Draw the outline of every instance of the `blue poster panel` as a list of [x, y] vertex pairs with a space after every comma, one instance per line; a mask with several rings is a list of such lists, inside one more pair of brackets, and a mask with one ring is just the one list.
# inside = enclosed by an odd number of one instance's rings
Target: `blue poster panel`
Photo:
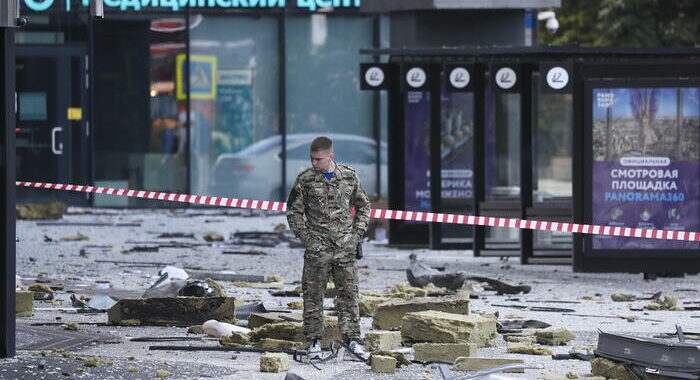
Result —
[[252, 69], [242, 69], [240, 70], [220, 70], [218, 74], [216, 101], [216, 128], [214, 135], [216, 154], [231, 153], [236, 153], [252, 144], [253, 136], [253, 93], [252, 89], [253, 79]]
[[[593, 119], [593, 166], [592, 223], [617, 227], [647, 228], [680, 231], [700, 231], [700, 88], [597, 88], [592, 91]], [[605, 236], [593, 236], [593, 249], [700, 249], [700, 243]]]
[[[442, 110], [441, 147], [442, 167], [441, 196], [443, 200], [456, 199], [471, 199], [473, 195], [473, 93], [445, 93], [442, 94]], [[411, 211], [430, 211], [430, 92], [406, 92], [404, 100], [405, 138], [405, 209]]]

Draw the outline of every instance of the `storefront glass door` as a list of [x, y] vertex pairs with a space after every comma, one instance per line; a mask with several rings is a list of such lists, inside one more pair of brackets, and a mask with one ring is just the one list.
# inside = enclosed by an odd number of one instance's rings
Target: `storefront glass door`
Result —
[[[17, 180], [22, 181], [87, 184], [91, 182], [89, 160], [89, 133], [86, 110], [85, 59], [84, 49], [57, 48], [53, 47], [26, 46], [17, 48], [16, 69], [16, 160]], [[71, 204], [81, 204], [88, 199], [83, 195], [34, 189], [23, 189], [18, 191], [17, 196], [19, 203], [25, 200], [40, 201], [59, 200], [68, 201], [70, 196]]]

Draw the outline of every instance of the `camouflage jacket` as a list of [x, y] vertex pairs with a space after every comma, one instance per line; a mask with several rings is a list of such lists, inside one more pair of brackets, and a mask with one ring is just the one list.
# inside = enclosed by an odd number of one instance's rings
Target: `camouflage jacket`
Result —
[[[294, 184], [287, 201], [287, 218], [291, 230], [307, 245], [311, 236], [319, 236], [324, 237], [326, 241], [332, 241], [339, 246], [353, 244], [365, 234], [369, 223], [370, 203], [367, 195], [361, 185], [358, 177], [353, 168], [345, 165], [337, 164], [334, 175], [329, 181], [320, 171], [309, 168], [299, 174]], [[353, 205], [356, 211], [354, 217], [351, 211]]]

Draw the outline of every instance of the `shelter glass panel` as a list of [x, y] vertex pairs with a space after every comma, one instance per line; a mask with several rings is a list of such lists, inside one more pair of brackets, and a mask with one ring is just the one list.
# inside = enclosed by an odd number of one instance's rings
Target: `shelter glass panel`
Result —
[[376, 143], [373, 131], [373, 93], [359, 90], [357, 70], [361, 57], [356, 53], [362, 48], [373, 45], [373, 18], [368, 16], [349, 17], [316, 14], [309, 16], [296, 16], [287, 18], [286, 43], [286, 60], [287, 148], [290, 153], [299, 149], [306, 150], [306, 157], [287, 156], [286, 164], [287, 174], [286, 194], [290, 189], [299, 171], [309, 167], [308, 147], [311, 141], [320, 134], [333, 138], [337, 163], [350, 165], [356, 170], [366, 192], [371, 196], [379, 193], [376, 183]]
[[[276, 17], [268, 17], [193, 15], [192, 22], [198, 25], [192, 29], [189, 67], [191, 140], [190, 145], [191, 185], [193, 193], [250, 199], [269, 200], [280, 200], [282, 139], [279, 133], [279, 78], [278, 23]], [[178, 89], [179, 98], [187, 99], [187, 88]], [[178, 67], [185, 65], [186, 56], [179, 56]]]
[[[100, 68], [95, 71], [95, 180], [98, 185], [154, 190], [182, 192], [187, 191], [186, 164], [186, 134], [182, 116], [184, 104], [177, 99], [175, 93], [176, 74], [175, 60], [179, 53], [184, 55], [187, 35], [184, 17], [149, 15], [116, 17], [96, 23], [95, 66]], [[146, 201], [141, 200], [95, 197], [95, 204], [102, 206], [144, 205]], [[167, 206], [161, 202], [153, 202], [152, 206]]]
[[[470, 92], [443, 92], [442, 96], [441, 135], [441, 161], [442, 165], [441, 180], [441, 212], [459, 214], [473, 214], [473, 147], [474, 125], [474, 94]], [[471, 242], [473, 235], [473, 229], [461, 225], [449, 224], [442, 224], [442, 243], [460, 243]]]
[[[519, 214], [520, 185], [520, 93], [494, 93], [488, 85], [485, 92], [485, 102], [486, 106], [485, 115], [485, 137], [486, 141], [485, 152], [485, 200], [510, 205], [508, 210], [513, 216]], [[485, 227], [486, 249], [519, 249], [520, 229]]]

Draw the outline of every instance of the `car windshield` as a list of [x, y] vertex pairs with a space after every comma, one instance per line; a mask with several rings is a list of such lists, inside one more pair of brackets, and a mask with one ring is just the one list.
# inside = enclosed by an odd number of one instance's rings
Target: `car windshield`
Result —
[[256, 155], [261, 154], [272, 149], [281, 145], [281, 136], [274, 136], [274, 137], [262, 140], [243, 149], [238, 153], [244, 155]]

